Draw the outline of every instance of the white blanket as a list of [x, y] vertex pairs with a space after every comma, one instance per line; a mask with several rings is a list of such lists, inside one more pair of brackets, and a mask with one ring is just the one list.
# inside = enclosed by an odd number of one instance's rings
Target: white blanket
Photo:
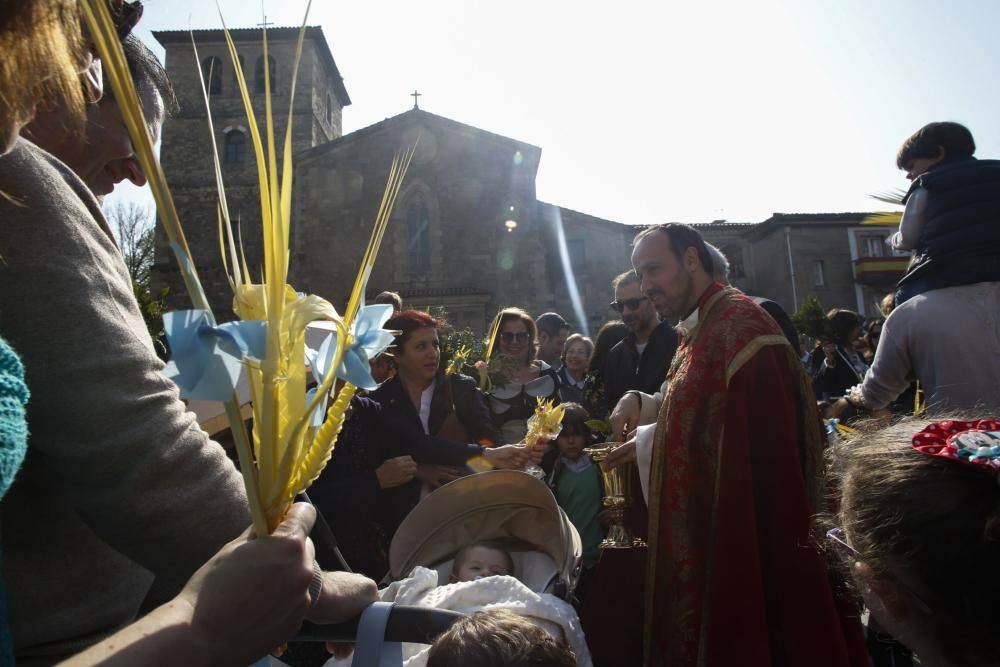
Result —
[[[423, 606], [469, 613], [490, 609], [506, 609], [526, 617], [556, 637], [567, 642], [577, 658], [580, 667], [593, 667], [578, 616], [570, 604], [552, 595], [536, 593], [512, 576], [493, 576], [473, 581], [438, 586], [438, 573], [434, 570], [417, 566], [409, 578], [394, 582], [380, 592], [380, 600], [405, 605]], [[426, 664], [430, 646], [419, 644], [403, 644], [404, 667], [420, 667]]]

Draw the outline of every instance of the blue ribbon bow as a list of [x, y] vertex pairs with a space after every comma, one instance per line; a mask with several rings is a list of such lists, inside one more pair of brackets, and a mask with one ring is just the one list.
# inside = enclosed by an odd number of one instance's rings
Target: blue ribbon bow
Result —
[[171, 351], [171, 359], [164, 370], [165, 375], [180, 387], [182, 396], [187, 399], [224, 401], [231, 398], [243, 370], [243, 359], [249, 356], [263, 359], [266, 348], [266, 321], [239, 321], [216, 325], [209, 310], [186, 310], [166, 313], [164, 317], [164, 329]]

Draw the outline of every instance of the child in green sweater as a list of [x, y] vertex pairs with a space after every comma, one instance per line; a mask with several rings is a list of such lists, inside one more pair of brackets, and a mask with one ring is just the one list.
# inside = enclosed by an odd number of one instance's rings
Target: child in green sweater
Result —
[[600, 468], [591, 461], [583, 449], [593, 444], [593, 437], [586, 423], [590, 418], [587, 412], [580, 404], [566, 402], [561, 431], [555, 442], [560, 455], [553, 469], [549, 482], [557, 501], [579, 532], [583, 548], [583, 573], [577, 591], [578, 598], [585, 592], [587, 575], [599, 559], [599, 546], [604, 537], [604, 531], [599, 520], [603, 493], [603, 488]]

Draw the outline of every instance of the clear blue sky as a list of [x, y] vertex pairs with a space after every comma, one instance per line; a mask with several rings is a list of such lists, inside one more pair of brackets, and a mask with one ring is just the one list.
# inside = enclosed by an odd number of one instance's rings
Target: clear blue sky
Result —
[[[866, 194], [907, 185], [893, 158], [903, 139], [930, 120], [956, 120], [971, 127], [982, 157], [1000, 157], [1000, 89], [996, 73], [1000, 71], [1000, 2], [967, 0], [799, 0], [620, 2], [521, 0], [487, 4], [456, 0], [353, 2], [316, 1], [308, 23], [322, 26], [354, 104], [344, 111], [344, 132], [354, 131], [412, 107], [411, 90], [420, 89], [422, 109], [543, 147], [537, 194], [544, 200], [626, 223], [734, 221], [760, 221], [773, 212], [857, 211], [884, 208]], [[214, 3], [203, 0], [148, 0], [137, 34], [161, 55], [150, 30], [220, 27]], [[261, 5], [237, 0], [219, 0], [229, 27], [249, 27], [261, 22]], [[306, 2], [265, 0], [263, 12], [278, 25], [300, 25]], [[136, 197], [133, 187], [112, 196]]]

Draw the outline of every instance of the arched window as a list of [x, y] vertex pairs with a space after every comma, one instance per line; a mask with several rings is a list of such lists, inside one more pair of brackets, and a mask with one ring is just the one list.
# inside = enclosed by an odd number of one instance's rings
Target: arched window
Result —
[[[259, 56], [256, 62], [255, 73], [255, 93], [265, 93], [265, 87], [264, 56]], [[269, 74], [268, 75], [271, 92], [277, 91], [276, 68], [275, 59], [270, 54], [267, 58]]]
[[426, 201], [419, 195], [409, 206], [407, 210], [407, 228], [409, 241], [408, 246], [408, 262], [409, 274], [414, 275], [429, 272], [430, 265], [429, 216]]
[[219, 58], [213, 57], [208, 57], [203, 60], [202, 65], [202, 71], [209, 95], [217, 95], [222, 93], [222, 62]]
[[326, 97], [326, 101], [327, 117], [328, 124], [332, 125], [333, 121], [333, 116], [332, 99], [330, 94], [328, 93]]
[[226, 132], [224, 144], [224, 162], [228, 164], [240, 164], [245, 163], [247, 139], [246, 134], [241, 130], [237, 129], [233, 129]]

